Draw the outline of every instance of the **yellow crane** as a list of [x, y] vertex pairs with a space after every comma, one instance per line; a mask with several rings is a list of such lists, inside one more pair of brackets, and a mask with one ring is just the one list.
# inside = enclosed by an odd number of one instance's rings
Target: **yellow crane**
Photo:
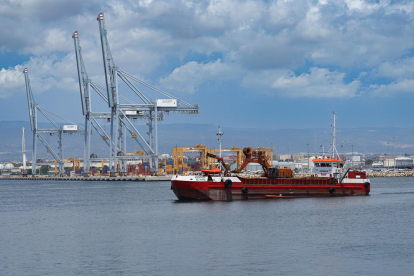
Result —
[[207, 160], [206, 154], [210, 151], [209, 150], [205, 145], [201, 144], [198, 144], [194, 147], [173, 147], [174, 168], [174, 173], [177, 173], [179, 170], [179, 161], [183, 162], [184, 158], [184, 153], [193, 152], [198, 152], [200, 153], [200, 157], [201, 167], [203, 170], [208, 165]]

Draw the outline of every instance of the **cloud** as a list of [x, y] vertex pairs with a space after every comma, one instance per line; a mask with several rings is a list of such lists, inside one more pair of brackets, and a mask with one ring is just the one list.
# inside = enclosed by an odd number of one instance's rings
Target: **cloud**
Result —
[[312, 67], [308, 72], [297, 75], [293, 71], [280, 69], [276, 70], [269, 70], [247, 73], [243, 78], [242, 85], [246, 87], [253, 88], [255, 92], [270, 95], [277, 95], [285, 97], [296, 98], [302, 97], [305, 98], [349, 98], [358, 95], [361, 89], [361, 84], [359, 78], [347, 83], [345, 81], [346, 74], [338, 71], [331, 71], [326, 68]]
[[414, 91], [414, 79], [405, 79], [397, 81], [396, 81], [389, 84], [373, 85], [370, 86], [369, 89], [373, 96], [391, 96], [398, 93], [413, 93]]
[[30, 82], [33, 93], [38, 94], [52, 89], [57, 90], [78, 91], [78, 86], [77, 77], [74, 73], [73, 68], [76, 64], [74, 57], [74, 54], [70, 54], [60, 59], [55, 56], [43, 56], [32, 58], [27, 62], [7, 69], [3, 68], [0, 72], [0, 97], [7, 97], [17, 93], [25, 93], [25, 82], [23, 72], [24, 68], [28, 68]]
[[[255, 82], [255, 76], [264, 78], [265, 87], [287, 97], [351, 97], [356, 95], [361, 85], [358, 78], [346, 84], [344, 72], [351, 72], [353, 76], [365, 72], [375, 72], [378, 77], [390, 78], [391, 83], [385, 88], [374, 84], [368, 91], [403, 91], [404, 79], [410, 79], [412, 59], [399, 60], [414, 47], [411, 35], [414, 30], [414, 3], [409, 1], [374, 1], [352, 0], [317, 1], [303, 0], [289, 1], [225, 0], [221, 1], [205, 0], [200, 1], [184, 0], [124, 0], [89, 1], [75, 0], [39, 0], [17, 1], [8, 0], [1, 3], [0, 11], [0, 35], [2, 39], [0, 51], [29, 55], [38, 67], [29, 69], [39, 71], [39, 76], [32, 77], [51, 81], [50, 86], [45, 82], [38, 88], [57, 87], [62, 80], [76, 79], [76, 66], [67, 60], [73, 53], [73, 42], [70, 37], [76, 29], [79, 33], [86, 67], [90, 75], [102, 80], [102, 58], [96, 17], [100, 11], [104, 12], [111, 51], [117, 66], [126, 71], [156, 80], [171, 72], [169, 76], [160, 79], [164, 86], [195, 93], [200, 85], [210, 81], [239, 80], [245, 87]], [[66, 66], [67, 76], [61, 76], [40, 70], [42, 61], [46, 62], [45, 67]], [[3, 68], [3, 79], [12, 82], [3, 87], [14, 88], [12, 69]], [[291, 73], [299, 68], [303, 71], [312, 67], [308, 73], [297, 76]], [[303, 86], [301, 82], [307, 82], [319, 89], [319, 93]], [[3, 97], [19, 92], [5, 92], [6, 88], [1, 88]], [[323, 68], [336, 68], [336, 72], [327, 71]]]
[[410, 93], [414, 92], [414, 57], [408, 57], [391, 61], [387, 61], [380, 64], [375, 68], [374, 68], [370, 74], [371, 77], [376, 79], [382, 82], [381, 84], [373, 84], [369, 85], [368, 90], [372, 96], [380, 96], [389, 97], [401, 93]]
[[379, 68], [374, 69], [374, 75], [378, 77], [383, 77], [397, 79], [405, 79], [414, 76], [414, 57], [407, 57], [409, 58], [395, 60], [393, 61], [389, 61], [382, 63], [377, 67]]
[[357, 93], [360, 86], [359, 80], [355, 80], [347, 84], [344, 82], [345, 74], [336, 71], [332, 72], [324, 68], [312, 67], [308, 73], [304, 73], [298, 76], [292, 73], [291, 75], [286, 77], [284, 76], [279, 78], [272, 83], [271, 87], [284, 96], [296, 98], [298, 97], [315, 98], [345, 98], [354, 97]]
[[180, 67], [173, 70], [173, 72], [168, 76], [160, 80], [161, 85], [171, 90], [185, 91], [191, 94], [195, 93], [198, 87], [207, 82], [213, 82], [224, 81], [236, 78], [238, 78], [242, 72], [241, 70], [231, 64], [224, 63], [219, 59], [218, 60], [204, 64], [191, 61]]
[[11, 69], [4, 69], [4, 68], [0, 70], [0, 98], [3, 98], [8, 97], [15, 93], [17, 91], [24, 91], [25, 87], [24, 84], [24, 80], [22, 83], [23, 74], [20, 72], [23, 70], [21, 66], [17, 66]]
[[397, 143], [395, 143], [384, 141], [380, 141], [380, 145], [381, 144], [385, 146], [392, 146], [396, 148], [400, 148], [404, 149], [409, 148], [413, 148], [414, 146], [414, 144]]
[[297, 66], [303, 64], [305, 59], [309, 59], [321, 65], [353, 66], [359, 64], [366, 66], [399, 56], [414, 45], [408, 36], [412, 31], [412, 14], [413, 4], [409, 2], [397, 3], [382, 1], [378, 4], [362, 1], [321, 1], [317, 2], [304, 0], [292, 1], [255, 1], [251, 0], [203, 1], [174, 0], [146, 1], [117, 1], [113, 0], [101, 1], [47, 1], [33, 0], [29, 1], [7, 1], [0, 10], [2, 26], [15, 26], [11, 32], [9, 28], [1, 28], [0, 33], [4, 39], [3, 51], [19, 51], [36, 55], [70, 50], [70, 35], [75, 29], [84, 34], [84, 40], [98, 40], [96, 17], [99, 11], [104, 11], [112, 49], [116, 51], [125, 47], [133, 48], [140, 47], [141, 51], [153, 56], [156, 64], [166, 55], [177, 55], [182, 56], [189, 52], [208, 53], [219, 51], [223, 53], [236, 52], [235, 59], [248, 69], [260, 68], [264, 69]]

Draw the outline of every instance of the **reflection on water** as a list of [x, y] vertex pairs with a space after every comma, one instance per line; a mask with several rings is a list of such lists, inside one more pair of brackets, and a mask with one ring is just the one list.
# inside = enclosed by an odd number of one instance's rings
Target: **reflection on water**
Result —
[[411, 275], [414, 257], [414, 242], [411, 238], [414, 221], [414, 178], [373, 178], [370, 197], [282, 199], [223, 202], [179, 202], [171, 190], [169, 182], [96, 182], [0, 181], [0, 275], [89, 275], [93, 274], [152, 275], [333, 275], [367, 274], [376, 275]]

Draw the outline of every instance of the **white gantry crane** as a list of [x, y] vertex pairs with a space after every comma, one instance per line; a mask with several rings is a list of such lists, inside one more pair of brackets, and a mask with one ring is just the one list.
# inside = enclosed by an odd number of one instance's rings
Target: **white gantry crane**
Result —
[[[83, 131], [78, 129], [82, 127], [40, 106], [35, 102], [31, 88], [30, 81], [27, 68], [25, 68], [23, 72], [25, 77], [26, 90], [27, 96], [30, 123], [33, 134], [32, 166], [32, 175], [36, 175], [36, 169], [37, 161], [36, 157], [37, 145], [37, 140], [40, 140], [42, 144], [46, 147], [47, 151], [52, 155], [55, 160], [55, 163], [43, 163], [41, 164], [54, 165], [58, 164], [59, 168], [59, 174], [62, 175], [64, 174], [64, 164], [63, 155], [62, 134], [65, 133], [83, 133]], [[47, 134], [51, 136], [57, 133], [58, 137], [58, 153], [54, 150], [42, 135], [43, 134]], [[43, 129], [38, 129], [38, 112], [44, 116], [55, 128]], [[70, 124], [61, 126], [56, 123], [52, 118], [52, 116], [60, 119]]]
[[[126, 164], [126, 160], [140, 160], [144, 158], [148, 158], [149, 151], [138, 138], [139, 133], [131, 122], [131, 120], [144, 119], [148, 117], [144, 112], [139, 112], [127, 110], [122, 111], [122, 107], [120, 110], [118, 130], [119, 135], [116, 143], [111, 139], [99, 123], [98, 120], [101, 119], [107, 120], [112, 122], [112, 117], [110, 112], [92, 112], [92, 102], [91, 87], [108, 105], [108, 99], [106, 95], [106, 89], [98, 84], [95, 83], [88, 77], [81, 51], [78, 32], [74, 32], [73, 36], [76, 56], [79, 84], [83, 115], [85, 116], [84, 167], [84, 176], [88, 176], [90, 171], [90, 161], [105, 160], [105, 158], [97, 158], [97, 154], [91, 153], [91, 145], [92, 126], [110, 148], [110, 152], [116, 152], [116, 158], [112, 164], [117, 164], [117, 158], [120, 162], [120, 175], [125, 175], [127, 171]], [[125, 155], [126, 151], [126, 131], [128, 131], [136, 142], [143, 150], [146, 155]], [[132, 101], [120, 95], [119, 96], [121, 99], [132, 104], [137, 104]], [[162, 115], [159, 119], [161, 121]]]
[[[103, 13], [100, 13], [97, 18], [100, 32], [106, 87], [106, 89], [102, 87], [89, 81], [89, 83], [83, 63], [77, 33], [73, 35], [75, 43], [75, 51], [77, 55], [78, 71], [82, 105], [85, 117], [85, 124], [89, 120], [96, 122], [93, 118], [100, 116], [110, 119], [109, 165], [111, 175], [115, 174], [116, 168], [119, 161], [120, 163], [121, 173], [126, 172], [126, 160], [131, 159], [126, 155], [126, 131], [128, 131], [142, 149], [145, 155], [141, 157], [150, 159], [150, 166], [153, 171], [158, 170], [158, 121], [162, 120], [165, 114], [172, 112], [195, 115], [198, 114], [198, 105], [192, 105], [169, 94], [121, 70], [116, 66], [111, 53], [107, 37]], [[91, 87], [107, 102], [110, 109], [110, 113], [92, 113], [90, 110], [90, 96], [88, 87]], [[139, 98], [136, 98], [143, 103], [137, 103], [126, 98], [118, 93], [118, 76], [125, 84]], [[135, 127], [131, 120], [138, 118], [147, 120], [148, 132], [148, 140], [146, 140]], [[140, 84], [162, 95], [163, 99], [151, 99], [143, 93], [135, 86], [133, 82]], [[90, 139], [90, 131], [85, 131], [85, 143], [87, 144]], [[90, 157], [88, 151], [90, 149], [85, 147], [85, 154], [86, 158]], [[107, 94], [106, 96], [102, 95], [105, 90]], [[120, 103], [121, 100], [127, 103]]]

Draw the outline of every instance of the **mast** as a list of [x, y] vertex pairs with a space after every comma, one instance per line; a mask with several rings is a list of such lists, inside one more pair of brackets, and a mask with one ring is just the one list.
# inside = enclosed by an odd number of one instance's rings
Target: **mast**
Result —
[[337, 117], [334, 111], [333, 112], [332, 120], [333, 118], [332, 132], [332, 139], [331, 154], [331, 158], [334, 159], [335, 159], [335, 153], [338, 158], [339, 158], [339, 156], [336, 147], [336, 121]]
[[223, 135], [224, 134], [221, 130], [220, 126], [219, 125], [219, 129], [218, 133], [215, 134], [218, 136], [218, 140], [220, 149], [220, 157], [222, 157], [221, 148], [221, 138]]

